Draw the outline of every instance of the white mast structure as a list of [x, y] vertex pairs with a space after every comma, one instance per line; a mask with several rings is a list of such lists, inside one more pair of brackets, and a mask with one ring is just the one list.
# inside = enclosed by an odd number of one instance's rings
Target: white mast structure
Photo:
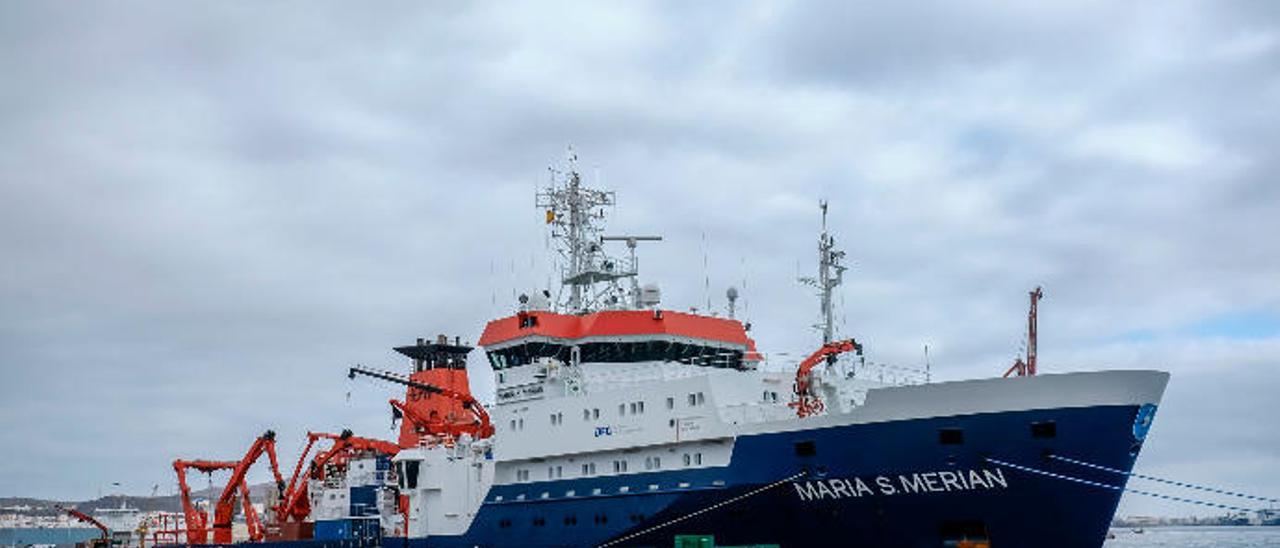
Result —
[[824, 344], [832, 342], [834, 333], [833, 302], [833, 290], [842, 283], [844, 271], [848, 269], [842, 263], [846, 253], [835, 248], [834, 239], [827, 231], [827, 216], [828, 204], [824, 199], [819, 203], [822, 214], [822, 230], [818, 246], [819, 258], [818, 277], [799, 277], [800, 282], [818, 289], [820, 298], [821, 314], [821, 323], [814, 326], [822, 331]]
[[[563, 261], [561, 269], [561, 290], [556, 305], [559, 311], [574, 314], [583, 314], [605, 309], [641, 308], [641, 292], [638, 280], [638, 261], [635, 254], [636, 242], [662, 240], [657, 236], [602, 236], [606, 207], [615, 205], [615, 192], [584, 187], [576, 165], [577, 155], [570, 149], [568, 160], [568, 170], [564, 172], [549, 168], [551, 175], [548, 186], [536, 193], [536, 206], [544, 210], [558, 252]], [[602, 247], [604, 241], [625, 241], [630, 251], [627, 260], [620, 260], [605, 253]], [[618, 281], [631, 278], [630, 290], [624, 290]]]

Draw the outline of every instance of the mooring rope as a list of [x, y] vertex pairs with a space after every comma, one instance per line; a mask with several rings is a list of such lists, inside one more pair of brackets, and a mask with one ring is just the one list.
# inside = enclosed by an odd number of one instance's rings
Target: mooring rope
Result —
[[1174, 496], [1118, 486], [1074, 477], [1016, 464], [992, 458], [986, 456], [985, 460], [994, 464], [1029, 473], [1041, 475], [1047, 477], [1120, 492], [1127, 492], [1172, 501], [1200, 505], [1241, 512], [1254, 512], [1258, 510]]
[[1270, 503], [1280, 503], [1280, 499], [1262, 497], [1205, 486], [1182, 482], [1121, 470], [1057, 455], [1049, 455], [1054, 459], [1084, 467], [1121, 475], [1202, 491]]
[[767, 485], [696, 511], [672, 519], [662, 523], [600, 545], [599, 548], [606, 548], [647, 534], [652, 532], [705, 513], [710, 512], [764, 492], [804, 476], [808, 473], [801, 470], [801, 472]]

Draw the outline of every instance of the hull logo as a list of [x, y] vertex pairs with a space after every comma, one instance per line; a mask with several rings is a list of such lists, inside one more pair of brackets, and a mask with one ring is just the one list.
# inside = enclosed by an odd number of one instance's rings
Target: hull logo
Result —
[[1156, 405], [1152, 404], [1144, 404], [1139, 409], [1136, 415], [1132, 429], [1133, 438], [1137, 441], [1143, 441], [1147, 435], [1152, 424], [1156, 410]]

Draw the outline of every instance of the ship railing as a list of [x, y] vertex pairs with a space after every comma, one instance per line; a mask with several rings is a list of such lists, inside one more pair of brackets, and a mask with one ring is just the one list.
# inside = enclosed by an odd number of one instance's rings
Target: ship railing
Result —
[[864, 363], [853, 364], [848, 374], [849, 378], [858, 378], [866, 380], [873, 380], [880, 383], [895, 386], [904, 386], [926, 384], [931, 381], [930, 372], [924, 369], [868, 361]]
[[[840, 356], [831, 367], [821, 366], [813, 370], [819, 374], [838, 379], [859, 379], [871, 381], [890, 386], [905, 386], [931, 383], [931, 375], [928, 369], [891, 364]], [[765, 371], [794, 372], [800, 360], [809, 355], [808, 353], [775, 352], [768, 355], [759, 370]]]

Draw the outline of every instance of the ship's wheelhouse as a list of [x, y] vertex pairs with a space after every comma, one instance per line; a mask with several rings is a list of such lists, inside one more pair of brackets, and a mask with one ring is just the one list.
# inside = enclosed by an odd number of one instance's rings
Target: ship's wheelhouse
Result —
[[[744, 349], [709, 344], [699, 341], [681, 341], [657, 338], [647, 340], [583, 342], [576, 344], [579, 350], [579, 361], [586, 363], [626, 363], [664, 361], [716, 367], [743, 368]], [[534, 362], [541, 358], [549, 358], [568, 363], [573, 345], [568, 342], [528, 341], [486, 352], [490, 363], [495, 370], [524, 365]]]
[[490, 322], [479, 342], [485, 348], [491, 367], [498, 370], [530, 364], [545, 357], [570, 364], [576, 348], [578, 363], [676, 362], [702, 366], [739, 369], [753, 367], [759, 358], [743, 324], [737, 320], [665, 311], [643, 310], [612, 310], [583, 315], [568, 315], [549, 312], [525, 312]]

